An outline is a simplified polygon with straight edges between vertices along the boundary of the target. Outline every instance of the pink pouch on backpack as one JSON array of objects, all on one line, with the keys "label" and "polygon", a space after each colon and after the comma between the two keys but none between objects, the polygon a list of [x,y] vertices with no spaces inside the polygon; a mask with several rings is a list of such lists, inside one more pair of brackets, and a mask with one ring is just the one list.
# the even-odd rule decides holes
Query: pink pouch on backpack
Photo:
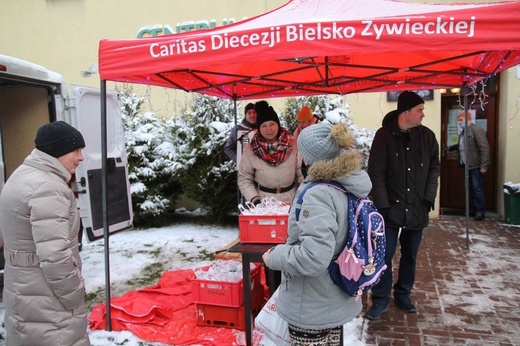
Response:
[{"label": "pink pouch on backpack", "polygon": [[338,265],[341,273],[344,277],[348,279],[357,281],[360,277],[363,272],[363,264],[355,255],[353,249],[349,249],[348,251],[343,251],[340,255],[335,261]]}]

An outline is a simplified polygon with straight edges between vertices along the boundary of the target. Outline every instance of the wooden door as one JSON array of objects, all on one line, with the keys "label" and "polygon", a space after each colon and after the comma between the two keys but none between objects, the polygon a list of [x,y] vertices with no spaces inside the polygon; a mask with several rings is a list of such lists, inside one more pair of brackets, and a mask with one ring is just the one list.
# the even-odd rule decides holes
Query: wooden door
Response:
[{"label": "wooden door", "polygon": [[[443,95],[441,100],[442,112],[441,140],[440,144],[441,150],[440,208],[442,213],[464,213],[465,209],[465,169],[459,165],[457,152],[452,146],[458,142],[458,114],[464,110],[459,104],[459,95]],[[475,123],[483,128],[486,132],[490,146],[491,164],[485,176],[485,200],[486,210],[491,211],[496,211],[496,159],[497,161],[496,150],[497,120],[497,109],[496,94],[487,92],[485,102],[483,109],[478,99],[472,104],[473,99],[472,95],[468,100],[470,112],[475,118]],[[461,98],[460,102],[464,102]]]}]

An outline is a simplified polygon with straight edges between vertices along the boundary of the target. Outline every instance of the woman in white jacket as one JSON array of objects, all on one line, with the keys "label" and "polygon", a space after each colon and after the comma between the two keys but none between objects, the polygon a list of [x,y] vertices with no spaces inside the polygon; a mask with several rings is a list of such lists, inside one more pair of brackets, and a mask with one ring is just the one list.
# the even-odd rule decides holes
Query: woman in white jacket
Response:
[{"label": "woman in white jacket", "polygon": [[244,150],[238,169],[238,183],[240,190],[246,201],[249,201],[256,205],[260,203],[262,198],[274,196],[278,201],[291,203],[299,184],[303,181],[301,170],[301,162],[298,158],[298,153],[296,142],[291,136],[290,132],[281,126],[277,113],[264,101],[260,101],[255,104],[258,130]]},{"label": "woman in white jacket", "polygon": [[85,145],[84,139],[79,131],[65,122],[57,121],[43,126],[39,129],[35,141],[36,147],[20,166],[12,174],[5,185],[0,198],[0,228],[4,236],[5,273],[5,283],[3,295],[6,310],[4,322],[7,333],[5,345],[72,346],[90,346],[87,330],[87,314],[85,304],[85,287],[81,272],[81,261],[78,249],[79,218],[74,194],[68,184],[78,165],[83,159],[81,150]]}]

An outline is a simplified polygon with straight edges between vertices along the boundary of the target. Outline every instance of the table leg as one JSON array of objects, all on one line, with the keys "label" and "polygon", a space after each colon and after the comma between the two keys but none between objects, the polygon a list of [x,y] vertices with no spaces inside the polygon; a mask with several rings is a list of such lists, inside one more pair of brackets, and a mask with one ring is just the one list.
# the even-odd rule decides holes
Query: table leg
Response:
[{"label": "table leg", "polygon": [[278,286],[278,285],[274,284],[276,283],[276,277],[277,271],[276,271],[269,269],[267,270],[267,274],[269,278],[269,284],[270,282],[269,289],[269,296],[272,296],[276,290]]},{"label": "table leg", "polygon": [[250,258],[248,254],[243,253],[242,256],[243,278],[244,302],[245,318],[246,346],[252,346],[252,332],[253,328],[252,305],[251,289],[250,270]]}]

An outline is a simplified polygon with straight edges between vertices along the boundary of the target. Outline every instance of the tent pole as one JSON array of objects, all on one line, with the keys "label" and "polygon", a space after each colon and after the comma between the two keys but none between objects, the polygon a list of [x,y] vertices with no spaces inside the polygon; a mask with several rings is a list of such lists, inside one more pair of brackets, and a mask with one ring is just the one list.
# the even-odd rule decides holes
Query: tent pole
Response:
[{"label": "tent pole", "polygon": [[101,183],[102,199],[103,221],[104,250],[105,260],[105,283],[106,305],[106,330],[111,332],[111,316],[110,293],[110,276],[109,253],[109,241],[108,218],[108,203],[107,174],[107,169],[106,165],[107,161],[107,116],[106,93],[106,80],[101,80],[101,84],[100,88],[101,94],[101,134],[102,174]]},{"label": "tent pole", "polygon": [[[236,84],[234,84],[233,87],[233,93],[234,113],[234,126],[236,126],[238,122],[237,115],[237,99],[236,88]],[[237,183],[236,187],[237,197],[237,205],[241,204],[240,203],[240,190]],[[237,181],[238,179],[238,166],[237,168]],[[232,144],[235,145],[237,148],[237,143]]]},{"label": "tent pole", "polygon": [[[466,248],[469,249],[469,171],[468,166],[466,160],[464,160],[465,164],[464,166],[465,182],[465,205],[466,227]],[[463,102],[465,115],[464,140],[464,155],[466,159],[468,156],[467,150],[468,146],[467,147],[468,138],[467,134],[469,110],[468,109],[468,86],[465,81],[462,91],[464,94],[464,98]]]}]

